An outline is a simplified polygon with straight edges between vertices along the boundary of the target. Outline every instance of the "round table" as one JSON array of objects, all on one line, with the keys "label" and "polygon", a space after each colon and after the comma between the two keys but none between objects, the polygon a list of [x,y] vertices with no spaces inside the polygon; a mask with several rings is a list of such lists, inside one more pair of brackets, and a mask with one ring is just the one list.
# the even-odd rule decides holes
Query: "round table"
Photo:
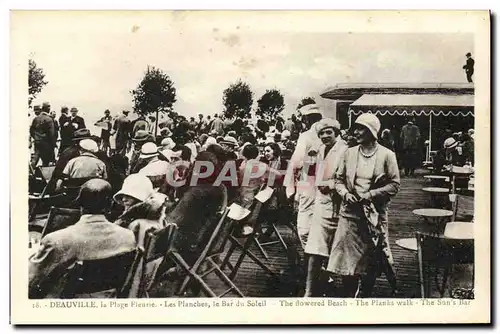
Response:
[{"label": "round table", "polygon": [[416,238],[403,238],[395,241],[395,244],[404,249],[412,251],[417,251],[417,242]]},{"label": "round table", "polygon": [[433,207],[437,205],[437,196],[442,196],[449,193],[449,189],[448,188],[434,187],[424,187],[422,190],[431,194],[430,203],[431,206]]},{"label": "round table", "polygon": [[440,175],[425,175],[424,178],[428,180],[438,180],[442,181],[449,182],[449,178],[448,176]]},{"label": "round table", "polygon": [[446,218],[453,216],[453,212],[449,210],[440,209],[432,208],[423,208],[419,209],[413,210],[413,214],[418,216],[423,217],[426,222],[433,222],[433,233],[437,233],[439,234],[443,232],[445,225],[444,225]]}]

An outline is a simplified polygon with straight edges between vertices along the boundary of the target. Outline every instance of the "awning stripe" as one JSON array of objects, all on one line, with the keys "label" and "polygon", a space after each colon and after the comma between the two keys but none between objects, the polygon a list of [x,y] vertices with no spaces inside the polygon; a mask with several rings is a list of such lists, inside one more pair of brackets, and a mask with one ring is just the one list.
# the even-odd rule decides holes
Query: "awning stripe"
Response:
[{"label": "awning stripe", "polygon": [[383,116],[387,115],[394,116],[430,116],[431,114],[434,116],[459,116],[463,117],[474,116],[474,112],[469,110],[446,110],[448,111],[440,110],[418,110],[396,109],[386,110],[380,109],[373,109],[375,110],[367,109],[350,109],[349,114],[357,116],[363,113],[370,113]]}]

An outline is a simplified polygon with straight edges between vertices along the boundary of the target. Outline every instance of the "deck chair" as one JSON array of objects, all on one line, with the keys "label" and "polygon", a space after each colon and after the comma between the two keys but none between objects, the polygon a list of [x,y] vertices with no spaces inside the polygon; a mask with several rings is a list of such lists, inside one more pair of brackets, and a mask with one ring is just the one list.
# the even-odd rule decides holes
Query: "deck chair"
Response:
[{"label": "deck chair", "polygon": [[[246,236],[244,242],[239,241],[237,235],[231,234],[229,238],[231,245],[224,259],[221,267],[224,269],[227,266],[231,271],[229,278],[234,279],[245,257],[248,257],[270,275],[274,277],[278,275],[274,271],[250,250],[251,246],[255,245],[262,255],[267,258],[267,254],[258,240],[258,234],[260,230],[260,223],[262,219],[262,214],[267,208],[267,202],[269,198],[267,195],[260,198],[256,196],[250,208],[251,214],[244,216],[239,219],[234,217],[233,220],[238,221],[238,224],[242,224],[250,220],[255,220],[250,223],[254,228],[252,233],[248,236]],[[230,262],[230,258],[237,249],[241,251],[241,252],[234,266]]]},{"label": "deck chair", "polygon": [[[169,256],[178,266],[184,270],[187,274],[176,293],[178,296],[182,296],[189,287],[197,297],[200,288],[206,295],[210,297],[223,297],[232,292],[236,293],[239,297],[245,297],[239,289],[223,271],[219,265],[221,256],[225,249],[229,236],[232,231],[232,220],[226,219],[230,209],[227,207],[227,190],[223,185],[224,193],[224,198],[221,206],[221,210],[218,215],[218,221],[206,245],[198,258],[192,266],[187,263],[177,251],[172,251]],[[215,273],[223,283],[230,287],[218,296],[208,284],[205,279],[210,273]]]},{"label": "deck chair", "polygon": [[[474,244],[473,240],[446,239],[440,235],[432,234],[427,234],[416,232],[420,286],[421,298],[430,298],[431,282],[433,278],[441,299],[444,295],[447,287],[450,271],[454,264],[465,264],[474,263]],[[439,282],[439,274],[442,269],[441,282]]]},{"label": "deck chair", "polygon": [[144,252],[142,260],[142,265],[140,289],[141,296],[149,297],[149,291],[154,282],[154,277],[151,278],[149,282],[145,282],[146,278],[146,273],[148,264],[160,258],[166,259],[170,251],[174,241],[178,226],[175,224],[171,224],[167,223],[165,227],[161,229],[152,228],[146,231],[144,239]]},{"label": "deck chair", "polygon": [[32,221],[38,212],[48,205],[56,205],[61,203],[64,198],[65,194],[47,194],[48,185],[53,173],[55,169],[55,166],[39,167],[33,168],[30,164],[29,196],[29,221]]},{"label": "deck chair", "polygon": [[64,193],[66,194],[68,203],[74,201],[78,196],[81,186],[88,181],[93,179],[100,178],[98,177],[84,177],[80,178],[64,178],[62,182],[61,188]]},{"label": "deck chair", "polygon": [[143,251],[140,247],[131,251],[103,259],[78,261],[72,265],[69,269],[68,277],[62,293],[61,298],[66,299],[77,298],[77,295],[91,294],[110,290],[116,292],[116,298],[127,298],[134,277],[137,270],[138,264]]},{"label": "deck chair", "polygon": [[81,216],[81,211],[78,209],[61,208],[57,207],[51,207],[48,218],[46,223],[42,231],[42,238],[46,235],[55,231],[60,230],[75,224],[79,220]]},{"label": "deck chair", "polygon": [[[269,225],[268,229],[265,231],[262,230],[258,231],[259,235],[257,236],[256,241],[258,244],[258,248],[263,250],[263,247],[272,245],[276,244],[280,244],[280,245],[286,253],[289,249],[289,248],[279,230],[277,226],[284,226],[290,229],[295,237],[299,238],[297,229],[293,222],[293,205],[285,205],[277,208],[272,209],[273,211],[272,220],[266,219]],[[267,260],[269,257],[265,251],[260,251]],[[277,239],[272,240],[271,237],[274,235]],[[269,216],[269,211],[265,213],[268,218]],[[272,196],[278,196],[275,191]],[[278,200],[278,205],[280,204]]]}]

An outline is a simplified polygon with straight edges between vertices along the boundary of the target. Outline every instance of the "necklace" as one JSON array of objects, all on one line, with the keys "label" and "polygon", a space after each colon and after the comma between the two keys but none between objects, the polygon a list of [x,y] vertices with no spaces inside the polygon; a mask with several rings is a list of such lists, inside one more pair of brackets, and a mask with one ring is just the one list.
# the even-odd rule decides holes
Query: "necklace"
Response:
[{"label": "necklace", "polygon": [[363,157],[368,158],[372,157],[376,152],[378,148],[378,144],[373,150],[370,154],[369,152],[368,154],[363,151],[362,147],[360,147],[360,153],[361,153]]}]

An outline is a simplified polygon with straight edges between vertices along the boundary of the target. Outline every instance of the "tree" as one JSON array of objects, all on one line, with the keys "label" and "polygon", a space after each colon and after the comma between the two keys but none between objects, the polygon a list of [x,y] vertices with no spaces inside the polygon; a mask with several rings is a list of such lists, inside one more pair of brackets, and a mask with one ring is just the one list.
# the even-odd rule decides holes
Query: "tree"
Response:
[{"label": "tree", "polygon": [[148,65],[147,69],[143,78],[135,90],[130,91],[133,97],[134,107],[134,112],[146,116],[153,113],[156,113],[156,122],[158,122],[160,112],[171,112],[173,109],[173,105],[176,101],[176,90],[172,81],[169,76],[160,69]]},{"label": "tree", "polygon": [[29,89],[28,104],[30,108],[32,103],[32,102],[41,91],[42,89],[48,82],[44,80],[45,76],[43,69],[39,68],[34,60],[29,59],[29,70],[28,79]]},{"label": "tree", "polygon": [[256,114],[260,116],[265,116],[273,118],[279,115],[284,109],[284,98],[280,91],[276,89],[270,89],[272,90],[267,90],[257,102],[258,106]]},{"label": "tree", "polygon": [[297,110],[306,105],[313,104],[315,104],[316,103],[314,99],[315,98],[310,97],[306,97],[301,100],[301,101],[297,106]]},{"label": "tree", "polygon": [[224,114],[227,118],[231,118],[234,116],[239,117],[243,119],[249,118],[253,102],[253,93],[250,88],[248,84],[241,81],[241,78],[237,83],[231,84],[228,88],[224,90],[223,94]]}]

